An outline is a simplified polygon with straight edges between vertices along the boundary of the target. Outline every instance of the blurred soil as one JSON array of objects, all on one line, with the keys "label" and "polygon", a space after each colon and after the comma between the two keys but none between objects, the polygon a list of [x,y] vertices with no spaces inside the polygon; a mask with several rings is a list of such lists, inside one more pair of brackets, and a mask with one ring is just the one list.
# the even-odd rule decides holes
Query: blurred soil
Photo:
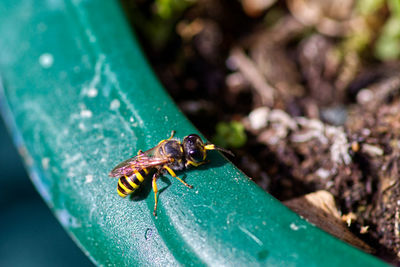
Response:
[{"label": "blurred soil", "polygon": [[[373,248],[374,254],[391,263],[400,263],[400,74],[400,40],[400,29],[392,25],[400,25],[400,8],[396,1],[338,1],[292,0],[282,1],[266,0],[216,1],[212,0],[174,1],[132,1],[124,0],[124,4],[127,14],[140,38],[144,49],[157,75],[181,109],[208,139],[230,148],[236,155],[233,162],[264,189],[280,200],[287,201],[323,189],[333,195],[343,223],[359,238]],[[222,143],[217,140],[229,140]]]}]

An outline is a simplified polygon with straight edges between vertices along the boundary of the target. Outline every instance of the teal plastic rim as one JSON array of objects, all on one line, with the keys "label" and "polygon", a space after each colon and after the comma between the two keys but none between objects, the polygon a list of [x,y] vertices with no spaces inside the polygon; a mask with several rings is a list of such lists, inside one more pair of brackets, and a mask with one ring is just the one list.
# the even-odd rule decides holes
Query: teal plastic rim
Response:
[{"label": "teal plastic rim", "polygon": [[177,130],[177,138],[198,132],[181,113],[159,83],[147,63],[118,3],[114,1],[69,0],[36,1],[32,0],[5,0],[0,2],[0,73],[1,77],[0,94],[2,114],[8,125],[36,188],[63,226],[84,252],[95,264],[122,266],[152,265],[163,266],[177,265],[286,266],[327,266],[350,265],[377,266],[386,264],[342,242],[306,222],[261,189],[217,152],[210,152],[211,164],[180,173],[195,189],[189,189],[167,176],[157,182],[160,189],[158,217],[151,215],[154,201],[150,185],[145,185],[135,198],[121,199],[116,192],[117,180],[107,177],[108,172],[117,163],[136,154],[139,149],[147,149],[169,136],[171,130]]}]

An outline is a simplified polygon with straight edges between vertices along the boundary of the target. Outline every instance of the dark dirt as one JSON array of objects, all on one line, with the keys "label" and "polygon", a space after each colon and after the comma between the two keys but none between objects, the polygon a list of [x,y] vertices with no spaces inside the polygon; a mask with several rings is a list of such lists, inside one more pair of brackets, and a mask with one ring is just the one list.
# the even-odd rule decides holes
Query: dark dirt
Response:
[{"label": "dark dirt", "polygon": [[[243,125],[247,138],[246,144],[231,148],[237,156],[233,160],[236,165],[268,192],[283,201],[322,189],[332,192],[343,217],[352,231],[376,250],[376,255],[392,263],[400,263],[400,185],[399,180],[400,148],[400,61],[396,59],[383,59],[374,53],[385,23],[390,16],[390,7],[384,4],[367,14],[357,11],[355,1],[343,1],[340,5],[320,3],[311,15],[306,12],[309,1],[291,1],[275,3],[268,7],[257,8],[252,1],[225,1],[199,0],[166,19],[159,18],[155,13],[156,4],[148,1],[124,1],[126,11],[142,42],[143,47],[159,78],[182,110],[196,126],[211,140],[217,135],[216,129],[217,123],[236,121]],[[160,22],[170,26],[165,28],[167,38],[155,42],[146,23],[156,25]]]}]

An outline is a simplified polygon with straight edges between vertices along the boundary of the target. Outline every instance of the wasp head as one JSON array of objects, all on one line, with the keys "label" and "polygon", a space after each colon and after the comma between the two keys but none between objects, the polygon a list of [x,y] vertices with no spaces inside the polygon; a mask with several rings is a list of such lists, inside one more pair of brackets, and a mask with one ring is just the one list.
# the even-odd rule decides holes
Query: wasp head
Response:
[{"label": "wasp head", "polygon": [[191,134],[191,135],[186,136],[183,141],[183,145],[185,156],[187,163],[186,162],[187,165],[191,164],[192,165],[197,166],[205,162],[205,160],[207,156],[207,150],[218,150],[222,151],[231,155],[233,155],[233,153],[229,151],[222,148],[218,147],[213,144],[205,144],[199,136],[195,134]]}]

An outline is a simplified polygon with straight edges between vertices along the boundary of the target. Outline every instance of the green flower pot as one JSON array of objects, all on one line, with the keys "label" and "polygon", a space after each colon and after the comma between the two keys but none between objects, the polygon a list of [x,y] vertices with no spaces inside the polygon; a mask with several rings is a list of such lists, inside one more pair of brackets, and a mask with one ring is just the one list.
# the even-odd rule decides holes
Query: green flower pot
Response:
[{"label": "green flower pot", "polygon": [[178,174],[195,187],[191,190],[172,178],[159,179],[158,186],[161,190],[157,218],[152,215],[154,200],[149,183],[133,198],[121,199],[116,192],[117,180],[108,177],[108,172],[119,162],[136,154],[139,149],[147,149],[169,136],[171,130],[176,130],[179,137],[198,132],[178,109],[157,80],[145,59],[117,1],[69,0],[62,1],[4,0],[0,2],[0,93],[2,114],[11,130],[16,145],[21,152],[34,185],[65,229],[89,258],[98,265],[126,266],[172,265],[289,266],[381,266],[383,262],[340,241],[308,223],[265,192],[216,151],[209,153],[210,164]]}]

